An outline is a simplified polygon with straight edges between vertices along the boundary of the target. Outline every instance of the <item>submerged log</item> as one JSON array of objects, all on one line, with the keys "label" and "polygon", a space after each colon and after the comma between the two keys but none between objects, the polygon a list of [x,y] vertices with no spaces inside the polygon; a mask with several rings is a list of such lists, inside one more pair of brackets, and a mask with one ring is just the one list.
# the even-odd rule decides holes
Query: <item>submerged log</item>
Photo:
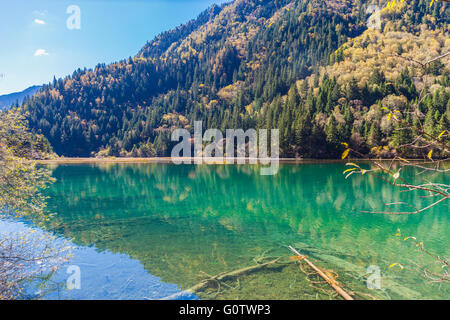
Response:
[{"label": "submerged log", "polygon": [[[212,277],[206,279],[184,291],[181,294],[188,293],[194,294],[203,290],[208,287],[211,283],[219,281],[223,281],[245,274],[253,272],[266,267],[274,264],[279,261],[281,257],[268,262],[240,269],[226,273],[221,273]],[[162,300],[170,300],[177,297],[181,293],[176,294],[165,298]]]},{"label": "submerged log", "polygon": [[[402,299],[413,299],[411,300],[423,299],[423,296],[418,292],[407,287],[397,282],[392,279],[383,278],[383,289],[380,291],[387,295],[386,289],[402,297]],[[326,261],[339,266],[355,274],[359,274],[361,275],[366,274],[366,270],[364,268],[349,262],[341,258],[327,254],[317,254],[316,256],[322,260]],[[391,298],[388,296],[389,300]]]},{"label": "submerged log", "polygon": [[278,258],[273,260],[266,263],[256,265],[240,269],[230,272],[226,273],[222,273],[212,277],[204,280],[198,284],[186,290],[187,291],[194,293],[201,290],[205,287],[212,281],[222,281],[239,276],[243,274],[250,273],[273,264],[274,264],[280,260],[282,258]]},{"label": "submerged log", "polygon": [[304,261],[314,270],[339,294],[346,300],[355,300],[349,294],[336,284],[336,281],[332,279],[310,261],[307,258],[307,257],[299,253],[296,249],[289,245],[289,249],[302,259]]}]

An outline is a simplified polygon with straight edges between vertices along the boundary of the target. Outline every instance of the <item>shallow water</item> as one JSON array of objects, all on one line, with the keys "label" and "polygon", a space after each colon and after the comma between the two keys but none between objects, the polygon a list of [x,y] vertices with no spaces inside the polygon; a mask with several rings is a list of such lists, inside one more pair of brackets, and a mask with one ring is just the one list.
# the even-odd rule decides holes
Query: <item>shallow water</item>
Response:
[{"label": "shallow water", "polygon": [[[104,250],[102,261],[111,261],[110,268],[94,267],[95,254],[75,255],[73,263],[78,263],[86,280],[82,290],[71,297],[79,299],[93,298],[89,291],[104,287],[104,282],[92,275],[114,273],[120,278],[145,273],[161,279],[162,283],[173,284],[185,290],[210,275],[235,270],[280,256],[287,257],[292,255],[286,246],[293,245],[321,267],[333,270],[339,274],[338,279],[347,290],[365,297],[404,299],[450,299],[449,286],[428,284],[408,263],[414,261],[422,265],[434,262],[421,253],[409,242],[395,236],[398,228],[404,236],[415,236],[431,250],[443,256],[449,256],[448,212],[449,206],[448,200],[420,215],[396,216],[364,213],[360,211],[382,210],[383,202],[400,201],[422,205],[429,203],[429,199],[416,197],[411,193],[403,193],[372,177],[354,175],[346,180],[342,174],[347,167],[339,163],[322,164],[282,165],[276,176],[261,176],[258,165],[216,165],[124,164],[68,165],[50,166],[57,181],[49,190],[49,209],[58,214],[48,223],[48,229],[84,247],[89,247],[98,254]],[[320,299],[333,298],[315,289],[296,265],[290,264],[257,272],[199,295],[203,298],[256,299],[260,298],[281,299]],[[119,282],[110,284],[102,292],[101,298],[161,298],[165,294],[154,294],[158,289],[149,285],[148,292],[141,286],[133,290]],[[382,290],[368,290],[365,281],[368,266],[380,267]],[[415,180],[428,178],[438,182],[445,182],[442,177],[416,176],[406,171],[405,176]],[[387,267],[395,262],[403,264],[405,269]],[[129,267],[130,261],[138,262],[143,268]],[[86,268],[83,264],[94,265]]]},{"label": "shallow water", "polygon": [[[199,299],[195,295],[182,291],[180,287],[174,284],[165,283],[159,278],[148,273],[139,261],[131,258],[128,254],[114,253],[108,250],[100,251],[95,246],[79,246],[61,237],[58,237],[52,241],[53,250],[63,247],[70,247],[70,251],[63,251],[64,257],[70,257],[69,262],[61,264],[59,270],[48,279],[39,278],[31,283],[25,283],[25,298],[34,299],[49,299],[53,300],[62,299],[88,299],[92,300],[107,299],[162,299],[168,296],[173,296],[179,299]],[[32,226],[27,221],[5,220],[0,220],[0,239],[5,237],[10,238],[19,233],[25,236],[32,234],[38,238],[48,236],[48,232]],[[78,272],[80,276],[80,282],[75,283],[76,288],[71,290],[67,289],[67,282],[71,283]],[[41,252],[38,247],[35,252]],[[44,270],[46,274],[51,270]],[[73,270],[75,266],[79,270]]]}]

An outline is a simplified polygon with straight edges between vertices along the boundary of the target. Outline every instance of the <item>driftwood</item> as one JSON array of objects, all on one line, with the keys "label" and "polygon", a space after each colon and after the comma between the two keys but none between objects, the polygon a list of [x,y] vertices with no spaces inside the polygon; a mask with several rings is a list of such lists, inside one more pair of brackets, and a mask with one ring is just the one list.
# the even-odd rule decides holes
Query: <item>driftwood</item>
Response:
[{"label": "driftwood", "polygon": [[291,246],[288,248],[304,261],[314,270],[339,294],[346,300],[355,300],[349,294],[336,284],[336,281],[333,280],[317,267],[303,255],[299,253],[296,249]]},{"label": "driftwood", "polygon": [[[388,290],[401,296],[406,299],[413,299],[411,300],[424,299],[420,293],[397,282],[392,279],[385,279],[383,283],[383,289],[376,291],[380,293],[387,296],[383,299],[392,299],[388,294],[387,290]],[[362,267],[349,262],[341,258],[327,254],[318,254],[314,256],[316,256],[322,260],[329,262],[335,265],[339,265],[346,270],[350,271],[352,275],[362,275],[366,274],[366,270]]]},{"label": "driftwood", "polygon": [[207,287],[212,283],[219,281],[224,281],[239,276],[243,274],[250,273],[274,264],[279,261],[281,257],[268,262],[248,267],[247,267],[230,272],[226,273],[221,273],[206,279],[184,291],[182,293],[178,293],[174,295],[165,298],[162,300],[170,300],[175,298],[181,294],[189,293],[194,294],[203,290]]},{"label": "driftwood", "polygon": [[270,265],[274,264],[280,260],[280,257],[269,262],[236,270],[231,272],[226,273],[222,273],[212,277],[204,280],[198,284],[186,290],[187,291],[193,293],[200,291],[206,287],[212,282],[210,281],[222,281],[230,279],[243,274],[253,272],[260,269]]}]

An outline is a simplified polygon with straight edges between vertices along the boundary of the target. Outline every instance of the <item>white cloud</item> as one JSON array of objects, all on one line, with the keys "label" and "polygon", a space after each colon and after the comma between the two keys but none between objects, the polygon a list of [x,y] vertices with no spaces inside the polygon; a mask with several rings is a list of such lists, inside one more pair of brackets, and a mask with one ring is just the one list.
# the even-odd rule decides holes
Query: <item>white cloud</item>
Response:
[{"label": "white cloud", "polygon": [[34,52],[34,56],[46,56],[50,54],[44,49],[37,49],[35,53]]},{"label": "white cloud", "polygon": [[34,19],[34,22],[37,24],[44,25],[47,23],[43,20],[39,19],[35,18],[37,19]]}]

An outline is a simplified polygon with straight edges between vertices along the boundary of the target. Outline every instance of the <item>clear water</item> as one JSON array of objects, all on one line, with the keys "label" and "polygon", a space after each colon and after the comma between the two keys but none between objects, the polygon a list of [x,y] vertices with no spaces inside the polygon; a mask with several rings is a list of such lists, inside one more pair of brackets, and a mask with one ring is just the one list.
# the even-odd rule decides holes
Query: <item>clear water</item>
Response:
[{"label": "clear water", "polygon": [[[54,239],[54,247],[65,246],[70,246],[70,261],[60,266],[59,270],[48,279],[39,278],[31,283],[25,283],[25,297],[31,299],[87,299],[91,300],[108,299],[162,299],[169,296],[179,299],[198,299],[198,297],[188,292],[183,292],[178,285],[162,282],[160,278],[149,274],[138,260],[132,259],[126,254],[114,253],[107,250],[101,251],[93,246],[79,246],[61,237]],[[29,234],[32,230],[34,235],[38,237],[45,236],[48,232],[32,226],[27,221],[0,220],[0,238],[13,236],[18,233]],[[79,267],[80,277],[79,287],[71,290],[67,290],[67,282],[71,282],[69,278],[75,274],[74,266]]]},{"label": "clear water", "polygon": [[[397,216],[363,213],[364,210],[381,210],[384,202],[402,201],[424,206],[431,199],[418,197],[411,193],[403,193],[372,177],[355,175],[346,180],[341,172],[348,167],[339,163],[322,164],[282,165],[276,176],[260,176],[258,166],[246,165],[206,165],[202,166],[158,164],[59,165],[51,167],[57,181],[49,190],[49,209],[57,214],[49,223],[47,229],[72,241],[89,252],[75,251],[74,263],[81,264],[83,289],[68,298],[86,299],[98,297],[89,292],[103,292],[97,296],[105,299],[148,298],[160,298],[190,287],[208,276],[235,270],[277,257],[285,258],[293,254],[285,247],[292,244],[319,266],[336,272],[342,286],[359,298],[400,299],[450,299],[449,285],[430,284],[410,265],[412,261],[424,265],[432,264],[433,260],[422,254],[409,242],[395,236],[398,228],[404,236],[414,236],[423,241],[429,249],[443,256],[449,256],[448,200],[420,215]],[[201,299],[324,299],[335,298],[325,285],[311,283],[294,262],[242,276],[233,281],[199,294]],[[367,268],[372,265],[379,266],[382,278],[380,290],[371,290],[366,287]],[[427,179],[449,184],[448,177],[417,176],[410,172],[404,174],[414,180]],[[402,263],[405,269],[387,267],[395,262]],[[145,280],[157,277],[160,288]],[[105,277],[123,279],[119,281],[105,282]],[[126,279],[132,279],[132,285],[126,285]]]}]

